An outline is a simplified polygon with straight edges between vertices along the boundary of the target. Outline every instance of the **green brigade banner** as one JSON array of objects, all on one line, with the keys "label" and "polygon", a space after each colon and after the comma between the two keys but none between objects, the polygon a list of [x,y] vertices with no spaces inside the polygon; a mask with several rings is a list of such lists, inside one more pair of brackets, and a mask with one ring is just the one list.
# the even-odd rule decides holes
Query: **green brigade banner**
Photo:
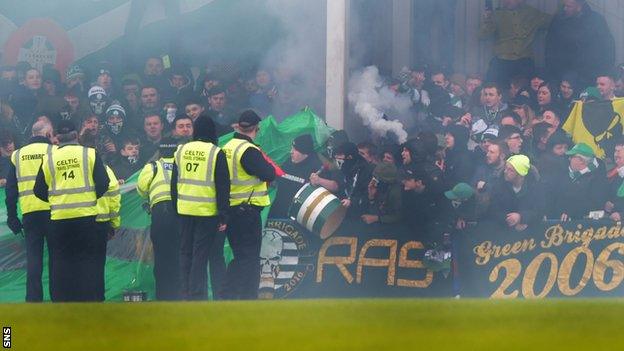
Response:
[{"label": "green brigade banner", "polygon": [[[137,173],[122,185],[121,226],[113,239],[108,242],[106,268],[106,300],[121,300],[126,290],[138,291],[147,291],[149,300],[154,298],[154,284],[152,271],[153,265],[152,245],[149,236],[150,217],[143,207],[144,201],[135,191]],[[275,162],[281,163],[287,159],[293,139],[301,134],[308,133],[313,136],[317,150],[320,150],[332,131],[324,122],[307,107],[299,113],[286,119],[278,124],[272,116],[262,120],[256,141]],[[24,238],[12,234],[6,225],[6,206],[0,206],[0,302],[15,302],[24,301],[26,288],[26,256]],[[47,269],[44,268],[43,280],[45,299],[49,300],[47,288],[48,282]],[[226,242],[225,253],[226,262],[231,259],[231,252]],[[229,134],[219,139],[222,145],[233,136]],[[0,202],[4,205],[5,195],[4,190],[0,190]],[[264,211],[262,216],[266,219],[268,211]],[[47,267],[47,256],[43,267]]]},{"label": "green brigade banner", "polygon": [[269,219],[264,230],[261,254],[261,280],[259,297],[266,299],[289,298],[364,297],[449,297],[452,292],[452,275],[429,271],[423,263],[425,248],[421,242],[414,238],[414,233],[402,226],[386,225],[366,225],[362,223],[344,222],[342,227],[332,236],[324,240],[320,239],[319,235],[309,232],[298,223],[289,219]]},{"label": "green brigade banner", "polygon": [[523,298],[568,297],[624,297],[624,261],[624,234],[620,223],[606,220],[602,221],[585,220],[560,223],[556,222],[544,223],[521,232],[500,228],[493,224],[480,224],[469,229],[457,236],[459,248],[458,263],[462,297]]}]

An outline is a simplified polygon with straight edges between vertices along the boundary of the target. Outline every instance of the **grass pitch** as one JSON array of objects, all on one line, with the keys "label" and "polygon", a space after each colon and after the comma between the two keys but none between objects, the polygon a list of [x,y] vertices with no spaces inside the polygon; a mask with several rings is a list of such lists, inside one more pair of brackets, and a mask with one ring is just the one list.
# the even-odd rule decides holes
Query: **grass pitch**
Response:
[{"label": "grass pitch", "polygon": [[12,326],[12,349],[21,350],[268,350],[553,350],[623,350],[622,323],[624,319],[624,300],[567,300],[519,301],[398,299],[392,300],[320,300],[178,303],[24,304],[0,304],[0,326]]}]

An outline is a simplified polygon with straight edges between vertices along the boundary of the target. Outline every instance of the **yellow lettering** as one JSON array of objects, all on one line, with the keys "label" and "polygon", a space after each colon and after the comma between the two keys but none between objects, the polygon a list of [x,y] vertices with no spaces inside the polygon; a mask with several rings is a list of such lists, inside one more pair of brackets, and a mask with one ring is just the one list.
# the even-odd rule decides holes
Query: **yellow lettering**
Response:
[{"label": "yellow lettering", "polygon": [[[379,267],[388,267],[387,280],[387,285],[394,285],[395,277],[396,256],[398,244],[396,240],[373,239],[366,242],[360,252],[357,266],[356,281],[357,283],[361,283],[362,279],[362,271],[364,266]],[[389,247],[389,259],[384,259],[370,258],[366,257],[367,250],[372,247]]]},{"label": "yellow lettering", "polygon": [[[422,242],[411,241],[404,244],[401,248],[399,258],[399,262],[398,266],[402,268],[416,268],[420,269],[424,268],[422,261],[416,260],[412,260],[408,259],[408,252],[411,250],[422,250],[424,247]],[[425,278],[421,280],[402,279],[400,278],[397,279],[397,286],[417,288],[424,288],[428,287],[432,283],[433,277],[433,272],[427,269]]]},{"label": "yellow lettering", "polygon": [[[316,282],[318,283],[322,282],[324,265],[336,265],[339,270],[347,282],[351,284],[354,279],[352,275],[348,270],[345,265],[349,265],[355,262],[356,257],[357,241],[357,237],[331,237],[324,242],[320,250],[317,265],[317,269]],[[326,256],[327,250],[333,246],[340,246],[343,245],[349,245],[349,256]]]}]

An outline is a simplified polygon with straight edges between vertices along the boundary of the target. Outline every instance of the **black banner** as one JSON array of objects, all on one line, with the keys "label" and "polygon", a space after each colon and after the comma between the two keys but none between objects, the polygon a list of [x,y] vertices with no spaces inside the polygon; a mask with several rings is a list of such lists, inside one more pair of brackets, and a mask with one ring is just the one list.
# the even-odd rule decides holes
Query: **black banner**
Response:
[{"label": "black banner", "polygon": [[455,243],[458,247],[457,265],[459,269],[459,275],[455,277],[457,284],[461,286],[461,297],[524,298],[567,297],[624,297],[624,255],[624,233],[620,224],[612,221],[600,221],[588,220],[562,223],[555,222],[545,223],[521,232],[505,229],[493,224],[483,224],[470,228],[455,236]]},{"label": "black banner", "polygon": [[325,240],[307,231],[294,221],[269,219],[263,233],[263,243],[261,255],[262,269],[260,293],[261,298],[312,298],[335,297],[437,297],[452,296],[452,276],[433,272],[425,268],[422,261],[425,250],[423,244],[415,239],[415,235],[404,228],[396,226],[372,226],[351,224],[340,229],[337,233]]}]

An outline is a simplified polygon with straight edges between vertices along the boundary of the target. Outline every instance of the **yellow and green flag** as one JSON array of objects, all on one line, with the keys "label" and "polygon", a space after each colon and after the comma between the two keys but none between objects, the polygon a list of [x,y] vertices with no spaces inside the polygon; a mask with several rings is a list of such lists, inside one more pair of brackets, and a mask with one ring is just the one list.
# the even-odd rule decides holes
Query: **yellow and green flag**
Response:
[{"label": "yellow and green flag", "polygon": [[585,143],[593,149],[597,157],[604,158],[606,154],[611,155],[614,148],[614,143],[617,137],[622,136],[624,127],[624,98],[618,98],[611,101],[576,102],[567,120],[563,126],[562,129],[571,135],[574,143]]}]

